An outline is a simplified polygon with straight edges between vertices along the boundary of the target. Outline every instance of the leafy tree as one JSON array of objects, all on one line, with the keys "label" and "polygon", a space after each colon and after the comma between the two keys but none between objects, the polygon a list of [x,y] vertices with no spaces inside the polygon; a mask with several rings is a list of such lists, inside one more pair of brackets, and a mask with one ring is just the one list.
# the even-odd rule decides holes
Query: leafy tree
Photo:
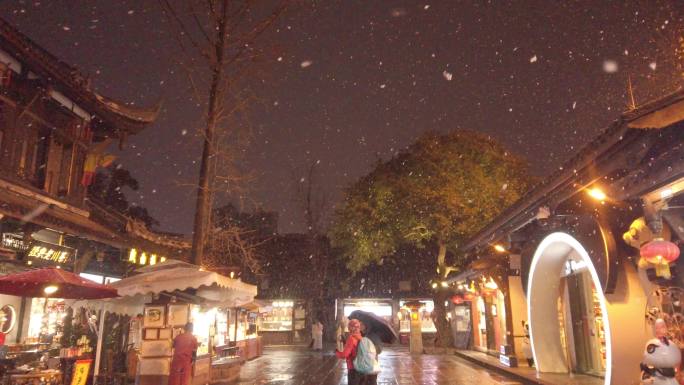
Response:
[{"label": "leafy tree", "polygon": [[128,201],[124,191],[127,187],[136,192],[139,188],[139,183],[131,174],[131,173],[119,164],[113,164],[108,167],[98,171],[93,182],[88,189],[88,193],[89,197],[99,201],[112,208],[132,218],[144,222],[148,228],[159,225],[158,221],[150,215],[146,208],[133,204]]},{"label": "leafy tree", "polygon": [[[341,249],[351,270],[357,272],[374,263],[379,263],[385,258],[391,258],[402,245],[411,245],[419,247],[434,246],[436,251],[438,279],[442,281],[457,267],[447,264],[447,250],[455,251],[460,244],[484,226],[505,208],[514,202],[527,190],[530,179],[526,171],[526,164],[488,136],[468,131],[459,131],[443,135],[428,132],[407,149],[388,161],[378,163],[373,170],[346,190],[344,203],[337,209],[331,233],[333,245]],[[444,303],[449,293],[440,286],[435,293],[435,322],[437,329],[437,343],[441,346],[452,346]]]}]

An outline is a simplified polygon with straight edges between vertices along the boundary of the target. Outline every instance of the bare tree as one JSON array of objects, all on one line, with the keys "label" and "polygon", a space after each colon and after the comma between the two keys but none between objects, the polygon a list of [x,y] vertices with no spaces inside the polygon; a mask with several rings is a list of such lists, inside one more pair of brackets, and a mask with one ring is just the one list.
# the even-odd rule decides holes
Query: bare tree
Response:
[{"label": "bare tree", "polygon": [[244,196],[245,182],[250,176],[240,170],[236,161],[249,139],[249,129],[243,131],[245,120],[236,125],[236,120],[243,119],[248,108],[255,100],[254,94],[245,85],[245,79],[254,79],[254,62],[266,52],[257,44],[261,37],[285,11],[290,1],[286,0],[259,1],[253,0],[182,0],[179,5],[172,5],[170,0],[158,0],[167,18],[176,29],[174,34],[186,60],[180,63],[186,71],[196,99],[206,107],[205,125],[202,129],[203,147],[197,193],[192,252],[194,264],[202,264],[206,246],[210,241],[214,194],[219,191],[232,195]]}]

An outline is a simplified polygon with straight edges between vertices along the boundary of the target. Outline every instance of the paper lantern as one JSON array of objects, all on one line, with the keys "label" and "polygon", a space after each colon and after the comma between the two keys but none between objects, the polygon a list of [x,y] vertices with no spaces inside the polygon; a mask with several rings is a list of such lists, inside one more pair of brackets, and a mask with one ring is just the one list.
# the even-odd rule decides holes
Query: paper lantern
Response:
[{"label": "paper lantern", "polygon": [[656,274],[661,277],[670,278],[669,262],[670,263],[678,259],[680,252],[679,247],[673,243],[660,238],[657,238],[645,244],[640,249],[640,255],[645,261],[656,265]]}]

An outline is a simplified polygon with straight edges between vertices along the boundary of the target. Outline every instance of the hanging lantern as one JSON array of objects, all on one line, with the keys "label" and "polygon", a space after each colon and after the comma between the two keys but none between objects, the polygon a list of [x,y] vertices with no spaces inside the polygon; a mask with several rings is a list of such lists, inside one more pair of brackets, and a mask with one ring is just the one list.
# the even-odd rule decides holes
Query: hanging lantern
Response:
[{"label": "hanging lantern", "polygon": [[451,299],[454,304],[458,305],[463,303],[464,301],[464,297],[461,295],[453,295]]},{"label": "hanging lantern", "polygon": [[679,247],[673,243],[660,238],[657,238],[641,246],[640,251],[640,256],[647,262],[654,264],[656,269],[656,275],[660,277],[669,278],[671,277],[669,266],[669,264],[678,259],[680,252]]}]

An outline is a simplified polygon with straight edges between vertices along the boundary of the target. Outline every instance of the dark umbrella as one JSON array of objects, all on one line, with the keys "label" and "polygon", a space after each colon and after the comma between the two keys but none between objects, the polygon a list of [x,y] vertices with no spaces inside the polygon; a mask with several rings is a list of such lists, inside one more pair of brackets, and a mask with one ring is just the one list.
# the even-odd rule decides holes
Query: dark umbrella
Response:
[{"label": "dark umbrella", "polygon": [[7,275],[0,277],[0,294],[6,294],[27,297],[49,297],[67,299],[97,299],[118,297],[117,290],[113,288],[87,280],[75,274],[60,269],[52,268],[33,270]]},{"label": "dark umbrella", "polygon": [[382,342],[389,344],[391,344],[399,338],[391,325],[390,325],[388,321],[372,313],[360,310],[355,310],[349,315],[348,319],[356,319],[362,322],[374,332],[378,335]]}]

